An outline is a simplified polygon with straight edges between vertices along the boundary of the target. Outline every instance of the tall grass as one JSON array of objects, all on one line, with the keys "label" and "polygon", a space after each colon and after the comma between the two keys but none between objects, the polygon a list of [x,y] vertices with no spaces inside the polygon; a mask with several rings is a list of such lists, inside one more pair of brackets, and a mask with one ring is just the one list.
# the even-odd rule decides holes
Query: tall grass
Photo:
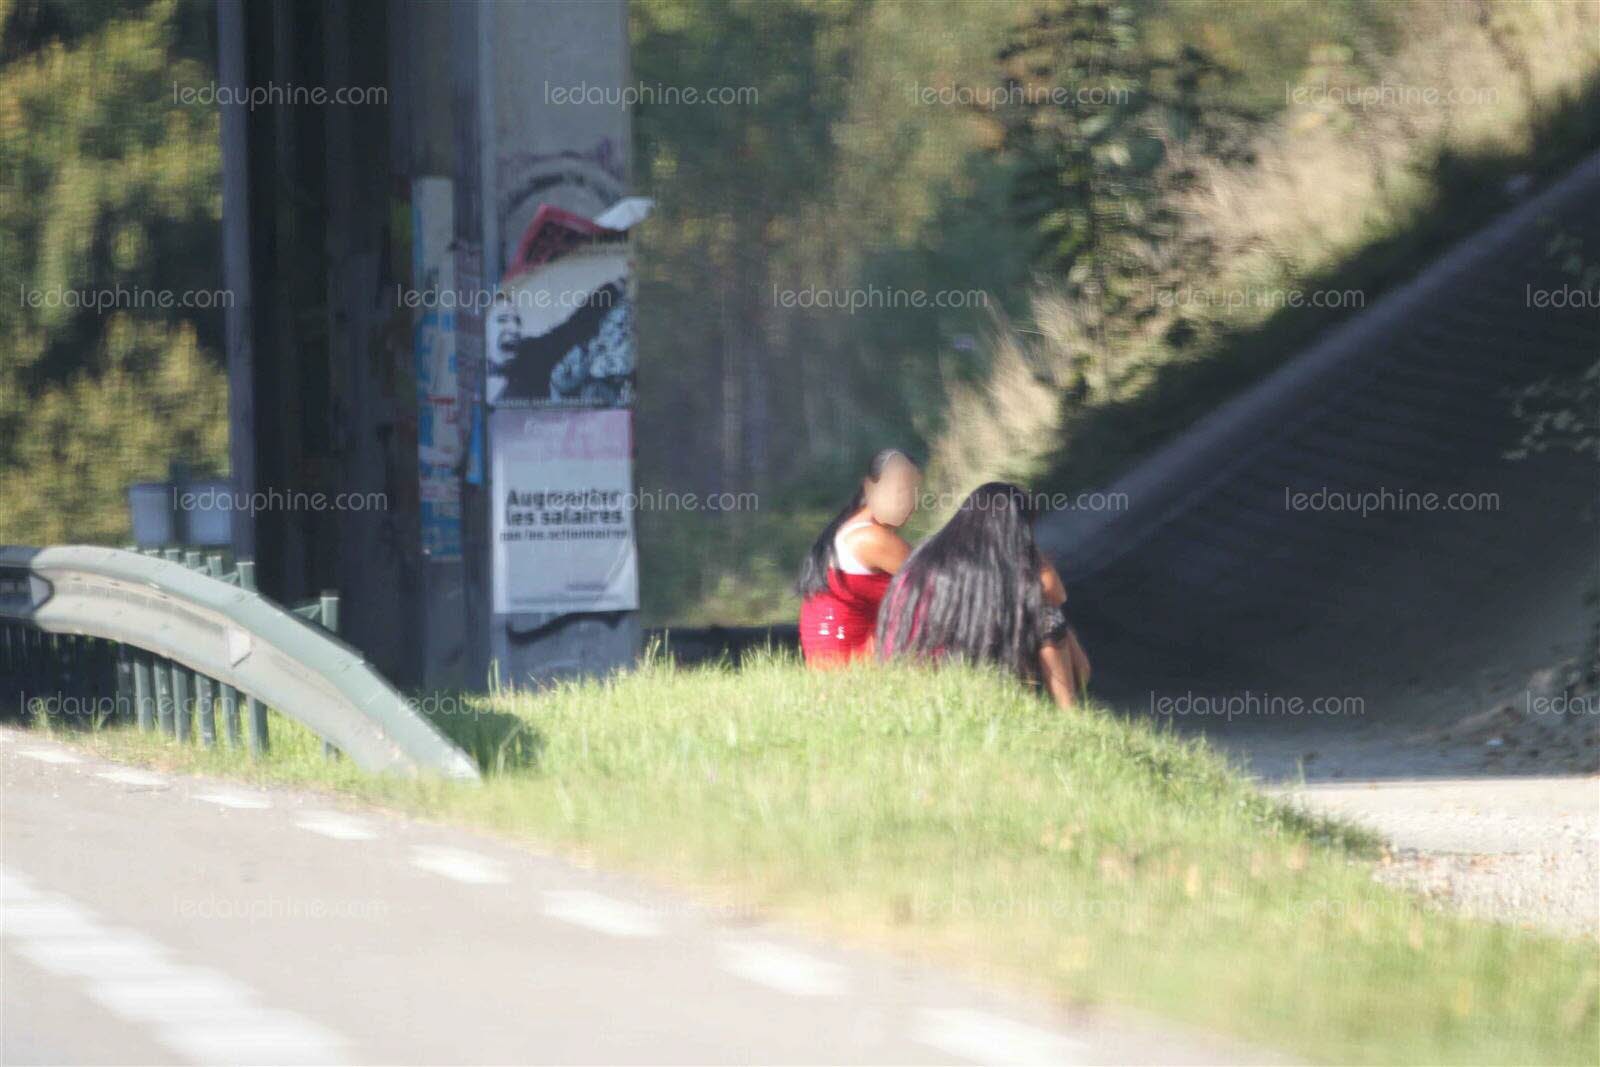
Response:
[{"label": "tall grass", "polygon": [[1459,919],[1373,882],[1382,849],[1367,835],[1295,812],[1258,794],[1205,746],[1094,710],[1064,715],[1012,680],[979,670],[862,669],[811,673],[782,655],[747,659],[744,669],[679,669],[658,660],[610,679],[471,697],[439,722],[488,768],[483,785],[373,778],[320,758],[314,738],[281,730],[268,761],[171,746],[127,730],[92,737],[103,750],[180,767],[335,788],[354,797],[492,830],[678,883],[701,895],[1036,990],[1064,1001],[1134,1007],[1330,1062],[1591,1062],[1600,1027],[1600,965],[1593,945]]}]

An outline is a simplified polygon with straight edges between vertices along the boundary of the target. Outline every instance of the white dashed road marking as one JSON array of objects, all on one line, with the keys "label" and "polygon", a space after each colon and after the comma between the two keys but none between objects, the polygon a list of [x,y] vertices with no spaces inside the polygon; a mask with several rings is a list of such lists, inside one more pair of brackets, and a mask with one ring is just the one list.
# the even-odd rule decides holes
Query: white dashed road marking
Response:
[{"label": "white dashed road marking", "polygon": [[194,799],[228,808],[247,810],[264,810],[271,807],[271,800],[264,796],[245,793],[227,792],[210,792],[194,794]]},{"label": "white dashed road marking", "polygon": [[70,753],[53,749],[33,748],[20,750],[20,754],[28,758],[38,761],[51,764],[76,764],[83,761],[79,757]]},{"label": "white dashed road marking", "polygon": [[142,935],[131,931],[112,931],[93,938],[59,938],[17,942],[16,951],[41,968],[62,976],[78,976],[100,979],[127,979],[150,975],[166,975],[172,968],[161,945]]},{"label": "white dashed road marking", "polygon": [[118,768],[113,770],[96,773],[96,777],[119,784],[141,787],[165,786],[169,780],[164,776],[156,773],[135,768]]},{"label": "white dashed road marking", "polygon": [[93,982],[88,992],[95,1000],[122,1017],[146,1022],[169,1023],[188,1018],[214,1019],[235,1012],[244,1004],[254,1011],[254,993],[242,984],[216,972],[201,968],[169,966],[162,972],[137,978]]},{"label": "white dashed road marking", "polygon": [[1085,1047],[1082,1042],[1071,1040],[1052,1032],[979,1011],[923,1009],[919,1014],[911,1036],[918,1042],[951,1054],[985,1064],[1044,1064],[1055,1065],[1079,1062]]},{"label": "white dashed road marking", "polygon": [[378,835],[367,822],[355,817],[332,811],[306,812],[296,820],[296,825],[302,829],[334,839],[348,841],[362,841],[376,839]]},{"label": "white dashed road marking", "polygon": [[419,868],[463,883],[480,885],[493,884],[504,884],[510,880],[502,864],[487,857],[465,850],[435,846],[415,846],[412,850],[412,864]]},{"label": "white dashed road marking", "polygon": [[103,931],[89,914],[69,902],[42,896],[32,900],[14,904],[7,900],[0,912],[0,936],[21,938],[30,940],[47,938],[98,937]]},{"label": "white dashed road marking", "polygon": [[362,819],[336,811],[308,811],[293,822],[300,829],[323,835],[337,841],[372,841],[378,839],[378,833]]},{"label": "white dashed road marking", "polygon": [[345,1044],[328,1030],[295,1015],[264,1009],[253,989],[216,971],[174,963],[168,950],[145,935],[127,929],[105,926],[90,912],[60,894],[37,890],[25,876],[0,868],[0,937],[20,955],[56,973],[86,978],[88,995],[119,1017],[154,1028],[156,1039],[178,1054],[201,1063],[330,1063],[345,1059]]},{"label": "white dashed road marking", "polygon": [[324,1065],[343,1061],[339,1040],[326,1030],[299,1017],[280,1012],[252,1011],[245,1017],[221,1017],[164,1027],[157,1034],[161,1041],[200,1064]]},{"label": "white dashed road marking", "polygon": [[583,890],[548,891],[543,894],[544,912],[547,916],[586,927],[618,937],[652,937],[660,934],[660,927],[654,915],[647,909],[594,892]]},{"label": "white dashed road marking", "polygon": [[723,968],[741,977],[795,996],[839,996],[848,990],[846,970],[841,966],[780,944],[762,941],[724,941],[719,946],[719,957]]}]

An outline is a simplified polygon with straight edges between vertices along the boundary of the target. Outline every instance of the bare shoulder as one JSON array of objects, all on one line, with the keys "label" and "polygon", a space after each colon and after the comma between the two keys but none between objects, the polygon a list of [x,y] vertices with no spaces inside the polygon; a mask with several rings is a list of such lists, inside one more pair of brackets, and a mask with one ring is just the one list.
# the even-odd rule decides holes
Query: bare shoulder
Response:
[{"label": "bare shoulder", "polygon": [[863,548],[905,546],[906,542],[896,531],[875,522],[868,522],[846,533],[846,542],[858,550]]},{"label": "bare shoulder", "polygon": [[870,523],[849,532],[845,539],[851,549],[862,562],[873,568],[891,573],[897,570],[909,554],[910,546],[896,531],[875,523]]}]

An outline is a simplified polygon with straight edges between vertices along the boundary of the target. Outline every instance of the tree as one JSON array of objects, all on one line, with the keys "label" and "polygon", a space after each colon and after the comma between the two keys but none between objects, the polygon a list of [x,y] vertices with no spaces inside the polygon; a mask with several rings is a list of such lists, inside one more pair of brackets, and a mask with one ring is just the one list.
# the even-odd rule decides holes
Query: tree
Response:
[{"label": "tree", "polygon": [[1247,117],[1221,94],[1231,74],[1195,45],[1186,42],[1169,55],[1153,54],[1141,41],[1134,5],[1123,0],[1057,0],[1017,27],[997,56],[1003,72],[998,89],[1004,133],[1000,150],[1015,159],[1016,173],[1012,203],[1019,222],[1034,237],[1034,265],[1065,284],[1068,294],[1095,308],[1086,318],[1103,330],[1106,322],[1149,305],[1136,299],[1161,275],[1177,276],[1184,265],[1199,259],[1204,249],[1184,246],[1181,222],[1173,206],[1175,196],[1196,180],[1179,149],[1221,159],[1236,152]]},{"label": "tree", "polygon": [[223,303],[216,255],[219,214],[217,116],[214,108],[180,106],[174,87],[199,85],[211,77],[206,56],[210,5],[167,0],[138,7],[37,0],[0,6],[5,45],[0,50],[0,543],[115,542],[127,536],[126,484],[165,476],[173,459],[222,469],[227,454],[226,383],[215,356]]}]

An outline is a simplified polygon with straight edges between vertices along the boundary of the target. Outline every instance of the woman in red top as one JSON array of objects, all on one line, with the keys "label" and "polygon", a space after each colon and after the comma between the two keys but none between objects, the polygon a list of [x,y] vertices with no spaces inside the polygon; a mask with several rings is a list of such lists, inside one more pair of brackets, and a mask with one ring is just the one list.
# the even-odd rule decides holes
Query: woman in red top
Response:
[{"label": "woman in red top", "polygon": [[854,497],[824,529],[803,562],[796,588],[802,599],[799,629],[801,649],[808,666],[833,666],[872,654],[879,604],[891,578],[910,553],[910,547],[897,532],[914,511],[921,475],[915,463],[898,449],[885,449],[874,455]]}]

